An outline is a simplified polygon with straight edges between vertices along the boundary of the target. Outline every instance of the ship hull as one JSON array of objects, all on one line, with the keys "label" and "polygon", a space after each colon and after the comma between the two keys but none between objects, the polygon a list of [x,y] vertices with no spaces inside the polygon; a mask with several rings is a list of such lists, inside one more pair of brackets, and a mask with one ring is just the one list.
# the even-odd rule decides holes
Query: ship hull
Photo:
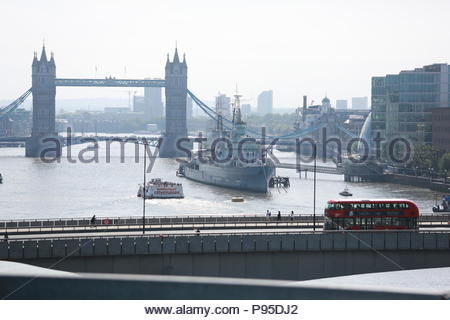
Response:
[{"label": "ship hull", "polygon": [[267,165],[265,166],[239,167],[220,167],[201,163],[197,170],[188,165],[184,165],[183,172],[185,177],[192,180],[206,184],[229,188],[264,193],[268,191],[268,184],[271,177],[275,175],[275,167]]}]

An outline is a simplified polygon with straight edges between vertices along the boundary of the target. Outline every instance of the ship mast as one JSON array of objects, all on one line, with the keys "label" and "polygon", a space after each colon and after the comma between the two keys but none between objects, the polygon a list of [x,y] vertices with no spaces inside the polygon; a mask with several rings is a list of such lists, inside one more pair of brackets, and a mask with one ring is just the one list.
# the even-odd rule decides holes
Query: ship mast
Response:
[{"label": "ship mast", "polygon": [[233,106],[233,124],[245,124],[245,123],[242,119],[241,111],[240,106],[240,97],[242,97],[242,95],[239,95],[236,87],[236,93],[234,96],[234,100],[232,104]]}]

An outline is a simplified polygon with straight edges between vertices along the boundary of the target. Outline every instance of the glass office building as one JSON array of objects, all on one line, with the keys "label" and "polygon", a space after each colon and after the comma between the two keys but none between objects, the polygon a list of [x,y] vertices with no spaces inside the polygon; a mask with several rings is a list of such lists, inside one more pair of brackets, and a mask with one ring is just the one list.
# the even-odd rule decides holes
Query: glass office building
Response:
[{"label": "glass office building", "polygon": [[422,143],[431,144],[432,140],[431,108],[450,108],[449,81],[448,64],[434,64],[408,71],[402,71],[398,74],[387,75],[383,77],[372,77],[372,96],[371,100],[372,114],[372,137],[376,137],[378,133],[383,138],[389,141],[398,137],[405,138],[414,144]]}]

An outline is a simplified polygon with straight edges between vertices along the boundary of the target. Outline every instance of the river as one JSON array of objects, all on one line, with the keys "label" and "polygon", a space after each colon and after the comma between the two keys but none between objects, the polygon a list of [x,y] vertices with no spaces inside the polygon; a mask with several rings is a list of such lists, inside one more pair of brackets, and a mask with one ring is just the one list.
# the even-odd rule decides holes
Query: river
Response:
[{"label": "river", "polygon": [[[98,150],[99,156],[99,163],[82,163],[78,160],[74,163],[69,162],[65,147],[60,163],[44,163],[38,159],[24,158],[24,148],[0,148],[0,171],[4,178],[4,183],[0,185],[0,219],[23,219],[89,217],[95,214],[99,217],[138,216],[142,215],[142,200],[136,197],[138,185],[143,179],[143,158],[139,157],[139,163],[135,162],[134,144],[126,145],[124,162],[120,161],[120,143],[113,143],[111,147],[111,160],[107,163],[105,142],[101,142]],[[272,189],[267,195],[215,187],[195,182],[175,175],[178,164],[174,159],[165,159],[157,158],[152,171],[147,175],[147,179],[156,177],[171,181],[183,183],[185,199],[146,200],[146,215],[153,215],[244,214],[264,214],[268,209],[276,213],[279,209],[283,215],[293,210],[295,214],[313,214],[313,173],[308,173],[308,179],[300,179],[295,170],[285,169],[277,169],[277,174],[290,177],[291,185],[289,189]],[[429,213],[435,201],[435,193],[427,189],[393,184],[369,183],[347,183],[355,198],[365,199],[386,198],[407,198],[416,202],[422,213]],[[337,194],[347,186],[342,176],[317,174],[317,190],[316,211],[318,215],[322,214],[327,200],[341,197]],[[281,162],[295,162],[295,153],[274,152]],[[231,203],[232,196],[243,196],[245,201],[241,203]],[[72,146],[72,154],[75,155],[87,145]],[[85,159],[94,155],[92,151],[85,154]]]}]

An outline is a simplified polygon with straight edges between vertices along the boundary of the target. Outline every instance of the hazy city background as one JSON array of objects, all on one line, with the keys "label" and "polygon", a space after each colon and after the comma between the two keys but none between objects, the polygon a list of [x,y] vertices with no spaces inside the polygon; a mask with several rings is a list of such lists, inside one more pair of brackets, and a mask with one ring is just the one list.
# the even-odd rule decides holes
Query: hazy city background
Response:
[{"label": "hazy city background", "polygon": [[[212,100],[219,90],[229,95],[233,93],[237,83],[240,92],[255,106],[259,92],[270,89],[274,90],[274,109],[295,107],[301,105],[301,95],[306,94],[318,102],[327,94],[334,101],[340,99],[350,100],[355,96],[370,97],[370,76],[392,73],[418,66],[450,60],[450,44],[447,40],[449,1],[188,1],[45,1],[3,1],[0,5],[2,30],[15,30],[2,33],[0,73],[8,77],[1,79],[0,100],[15,99],[26,88],[30,87],[30,61],[33,50],[40,51],[44,38],[49,50],[54,51],[58,67],[57,75],[68,77],[103,77],[107,76],[139,78],[163,76],[163,65],[167,52],[172,52],[176,40],[181,53],[186,52],[189,69],[189,87],[206,100]],[[128,89],[92,89],[83,91],[83,97],[117,99],[113,106],[128,106]],[[57,100],[78,98],[81,92],[75,88],[60,88],[57,94]],[[97,108],[96,100],[82,100],[79,104],[80,108]],[[76,108],[75,104],[59,100],[57,108]]]}]

